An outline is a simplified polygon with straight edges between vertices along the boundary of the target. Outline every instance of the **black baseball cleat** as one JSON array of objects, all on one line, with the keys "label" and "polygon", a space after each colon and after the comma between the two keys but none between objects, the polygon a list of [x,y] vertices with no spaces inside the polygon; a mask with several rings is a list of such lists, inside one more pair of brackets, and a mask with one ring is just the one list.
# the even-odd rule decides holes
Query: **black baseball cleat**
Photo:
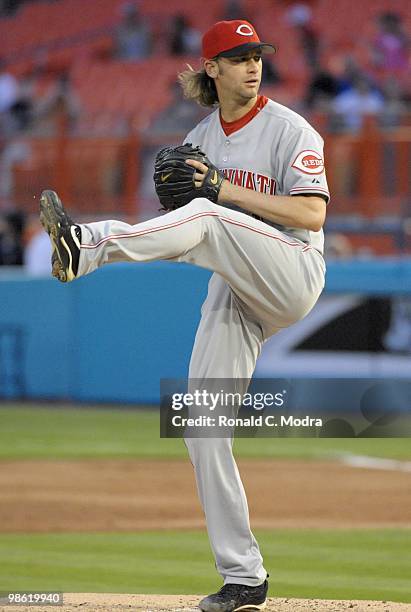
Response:
[{"label": "black baseball cleat", "polygon": [[256,587],[239,584],[229,583],[225,584],[217,593],[209,595],[200,601],[199,608],[204,612],[233,612],[241,610],[261,610],[265,608],[266,604],[266,599],[268,588],[268,582],[266,579],[265,582]]},{"label": "black baseball cleat", "polygon": [[46,232],[49,234],[53,249],[52,256],[52,275],[62,282],[70,282],[76,278],[78,271],[80,251],[81,231],[80,227],[73,222],[66,212],[56,192],[50,190],[46,190],[42,192],[40,200],[40,220]]}]

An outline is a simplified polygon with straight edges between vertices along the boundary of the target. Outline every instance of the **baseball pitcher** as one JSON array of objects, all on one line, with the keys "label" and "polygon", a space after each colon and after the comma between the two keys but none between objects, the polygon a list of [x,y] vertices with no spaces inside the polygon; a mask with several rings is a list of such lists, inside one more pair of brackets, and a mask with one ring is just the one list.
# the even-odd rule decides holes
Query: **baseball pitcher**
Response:
[{"label": "baseball pitcher", "polygon": [[[163,259],[194,264],[213,271],[195,340],[189,371],[190,379],[224,378],[250,381],[263,343],[276,332],[300,320],[313,308],[324,286],[323,227],[329,194],[324,169],[322,138],[305,119],[289,109],[259,94],[263,54],[276,51],[272,45],[261,42],[253,26],[245,20],[219,21],[204,34],[202,42],[202,67],[198,71],[187,69],[178,76],[186,97],[214,110],[190,132],[180,147],[163,149],[157,154],[154,176],[156,191],[166,214],[133,226],[114,220],[79,225],[70,219],[55,192],[47,190],[41,196],[41,221],[53,244],[52,273],[62,282],[71,281],[111,262],[144,262]],[[230,612],[242,609],[261,609],[265,606],[268,584],[259,547],[250,529],[246,496],[233,455],[231,438],[191,438],[185,440],[194,469],[216,567],[225,583],[219,591],[204,598],[198,605],[205,612]]]}]

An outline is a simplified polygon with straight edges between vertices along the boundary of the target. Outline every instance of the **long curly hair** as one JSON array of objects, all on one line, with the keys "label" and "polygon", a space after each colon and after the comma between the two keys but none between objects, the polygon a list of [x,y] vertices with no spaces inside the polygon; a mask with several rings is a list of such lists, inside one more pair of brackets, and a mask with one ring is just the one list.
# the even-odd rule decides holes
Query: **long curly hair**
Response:
[{"label": "long curly hair", "polygon": [[212,107],[218,105],[218,99],[217,92],[214,81],[211,77],[209,77],[204,69],[195,70],[187,63],[187,69],[178,74],[178,80],[183,89],[184,96],[188,99],[196,101],[200,105],[206,107]]}]

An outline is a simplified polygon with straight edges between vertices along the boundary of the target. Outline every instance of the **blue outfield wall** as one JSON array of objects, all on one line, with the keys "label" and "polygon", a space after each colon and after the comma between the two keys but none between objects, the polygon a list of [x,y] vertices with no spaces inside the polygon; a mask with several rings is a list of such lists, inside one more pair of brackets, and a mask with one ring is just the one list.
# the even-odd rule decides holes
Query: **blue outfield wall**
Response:
[{"label": "blue outfield wall", "polygon": [[390,295],[411,295],[411,258],[396,259],[392,258],[379,259],[365,259],[330,262],[327,264],[326,289],[327,293],[357,293],[377,296]]},{"label": "blue outfield wall", "polygon": [[[52,279],[33,279],[20,274],[4,273],[0,278],[0,397],[55,398],[82,401],[145,403],[158,403],[160,378],[181,378],[187,375],[189,359],[200,315],[201,304],[206,296],[209,272],[192,266],[161,262],[141,265],[114,264],[71,284],[63,285]],[[411,259],[395,260],[386,259],[328,263],[326,291],[330,293],[358,293],[374,295],[411,294]],[[14,328],[22,333],[22,347],[20,352],[15,351],[13,333]]]},{"label": "blue outfield wall", "polygon": [[[19,275],[2,277],[0,284],[1,305],[0,312],[0,397],[11,397],[23,394],[33,398],[54,398],[83,401],[155,403],[159,397],[159,377],[184,377],[187,372],[190,355],[200,315],[201,304],[206,295],[209,273],[191,266],[163,263],[153,263],[145,265],[114,264],[66,286],[51,279],[32,279]],[[24,340],[23,363],[15,363],[13,341],[6,337],[2,339],[2,333],[14,326],[23,330]],[[17,370],[24,380],[21,386],[15,384],[11,376]]]}]

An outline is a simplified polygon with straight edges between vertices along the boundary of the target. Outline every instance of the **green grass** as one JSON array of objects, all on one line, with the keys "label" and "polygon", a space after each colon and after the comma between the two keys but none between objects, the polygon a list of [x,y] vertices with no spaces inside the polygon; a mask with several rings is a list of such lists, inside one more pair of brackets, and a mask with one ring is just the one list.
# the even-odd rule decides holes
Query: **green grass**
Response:
[{"label": "green grass", "polygon": [[[105,408],[57,406],[6,404],[0,404],[0,459],[59,458],[187,458],[187,453],[183,441],[178,439],[161,439],[159,433],[159,413],[153,409],[141,410],[132,410],[119,407]],[[235,440],[236,456],[254,458],[289,458],[316,459],[343,452],[401,459],[411,459],[411,444],[408,438],[348,439],[325,439],[302,438],[296,439],[245,438]]]},{"label": "green grass", "polygon": [[[207,593],[215,589],[219,583],[205,532],[165,532],[156,532],[109,534],[0,534],[0,590],[57,590],[68,592]],[[265,564],[271,575],[271,594],[284,597],[378,599],[411,602],[409,579],[411,572],[411,530],[404,529],[378,530],[269,530],[256,532],[265,558]],[[57,458],[188,458],[183,440],[160,439],[158,412],[149,409],[136,411],[115,406],[111,408],[96,408],[83,406],[21,405],[9,403],[0,405],[0,459]],[[316,459],[343,452],[407,459],[411,457],[409,439],[302,439],[238,439],[235,444],[237,456],[255,458],[289,458]]]},{"label": "green grass", "polygon": [[[44,590],[72,592],[175,593],[198,594],[207,593],[219,586],[219,578],[215,571],[206,535],[202,532],[163,532],[108,534],[72,534],[0,535],[0,590]],[[265,560],[265,565],[271,575],[270,584],[270,596],[337,599],[369,599],[411,602],[409,577],[411,573],[411,530],[341,530],[337,532],[325,530],[265,530],[256,532]]]}]

